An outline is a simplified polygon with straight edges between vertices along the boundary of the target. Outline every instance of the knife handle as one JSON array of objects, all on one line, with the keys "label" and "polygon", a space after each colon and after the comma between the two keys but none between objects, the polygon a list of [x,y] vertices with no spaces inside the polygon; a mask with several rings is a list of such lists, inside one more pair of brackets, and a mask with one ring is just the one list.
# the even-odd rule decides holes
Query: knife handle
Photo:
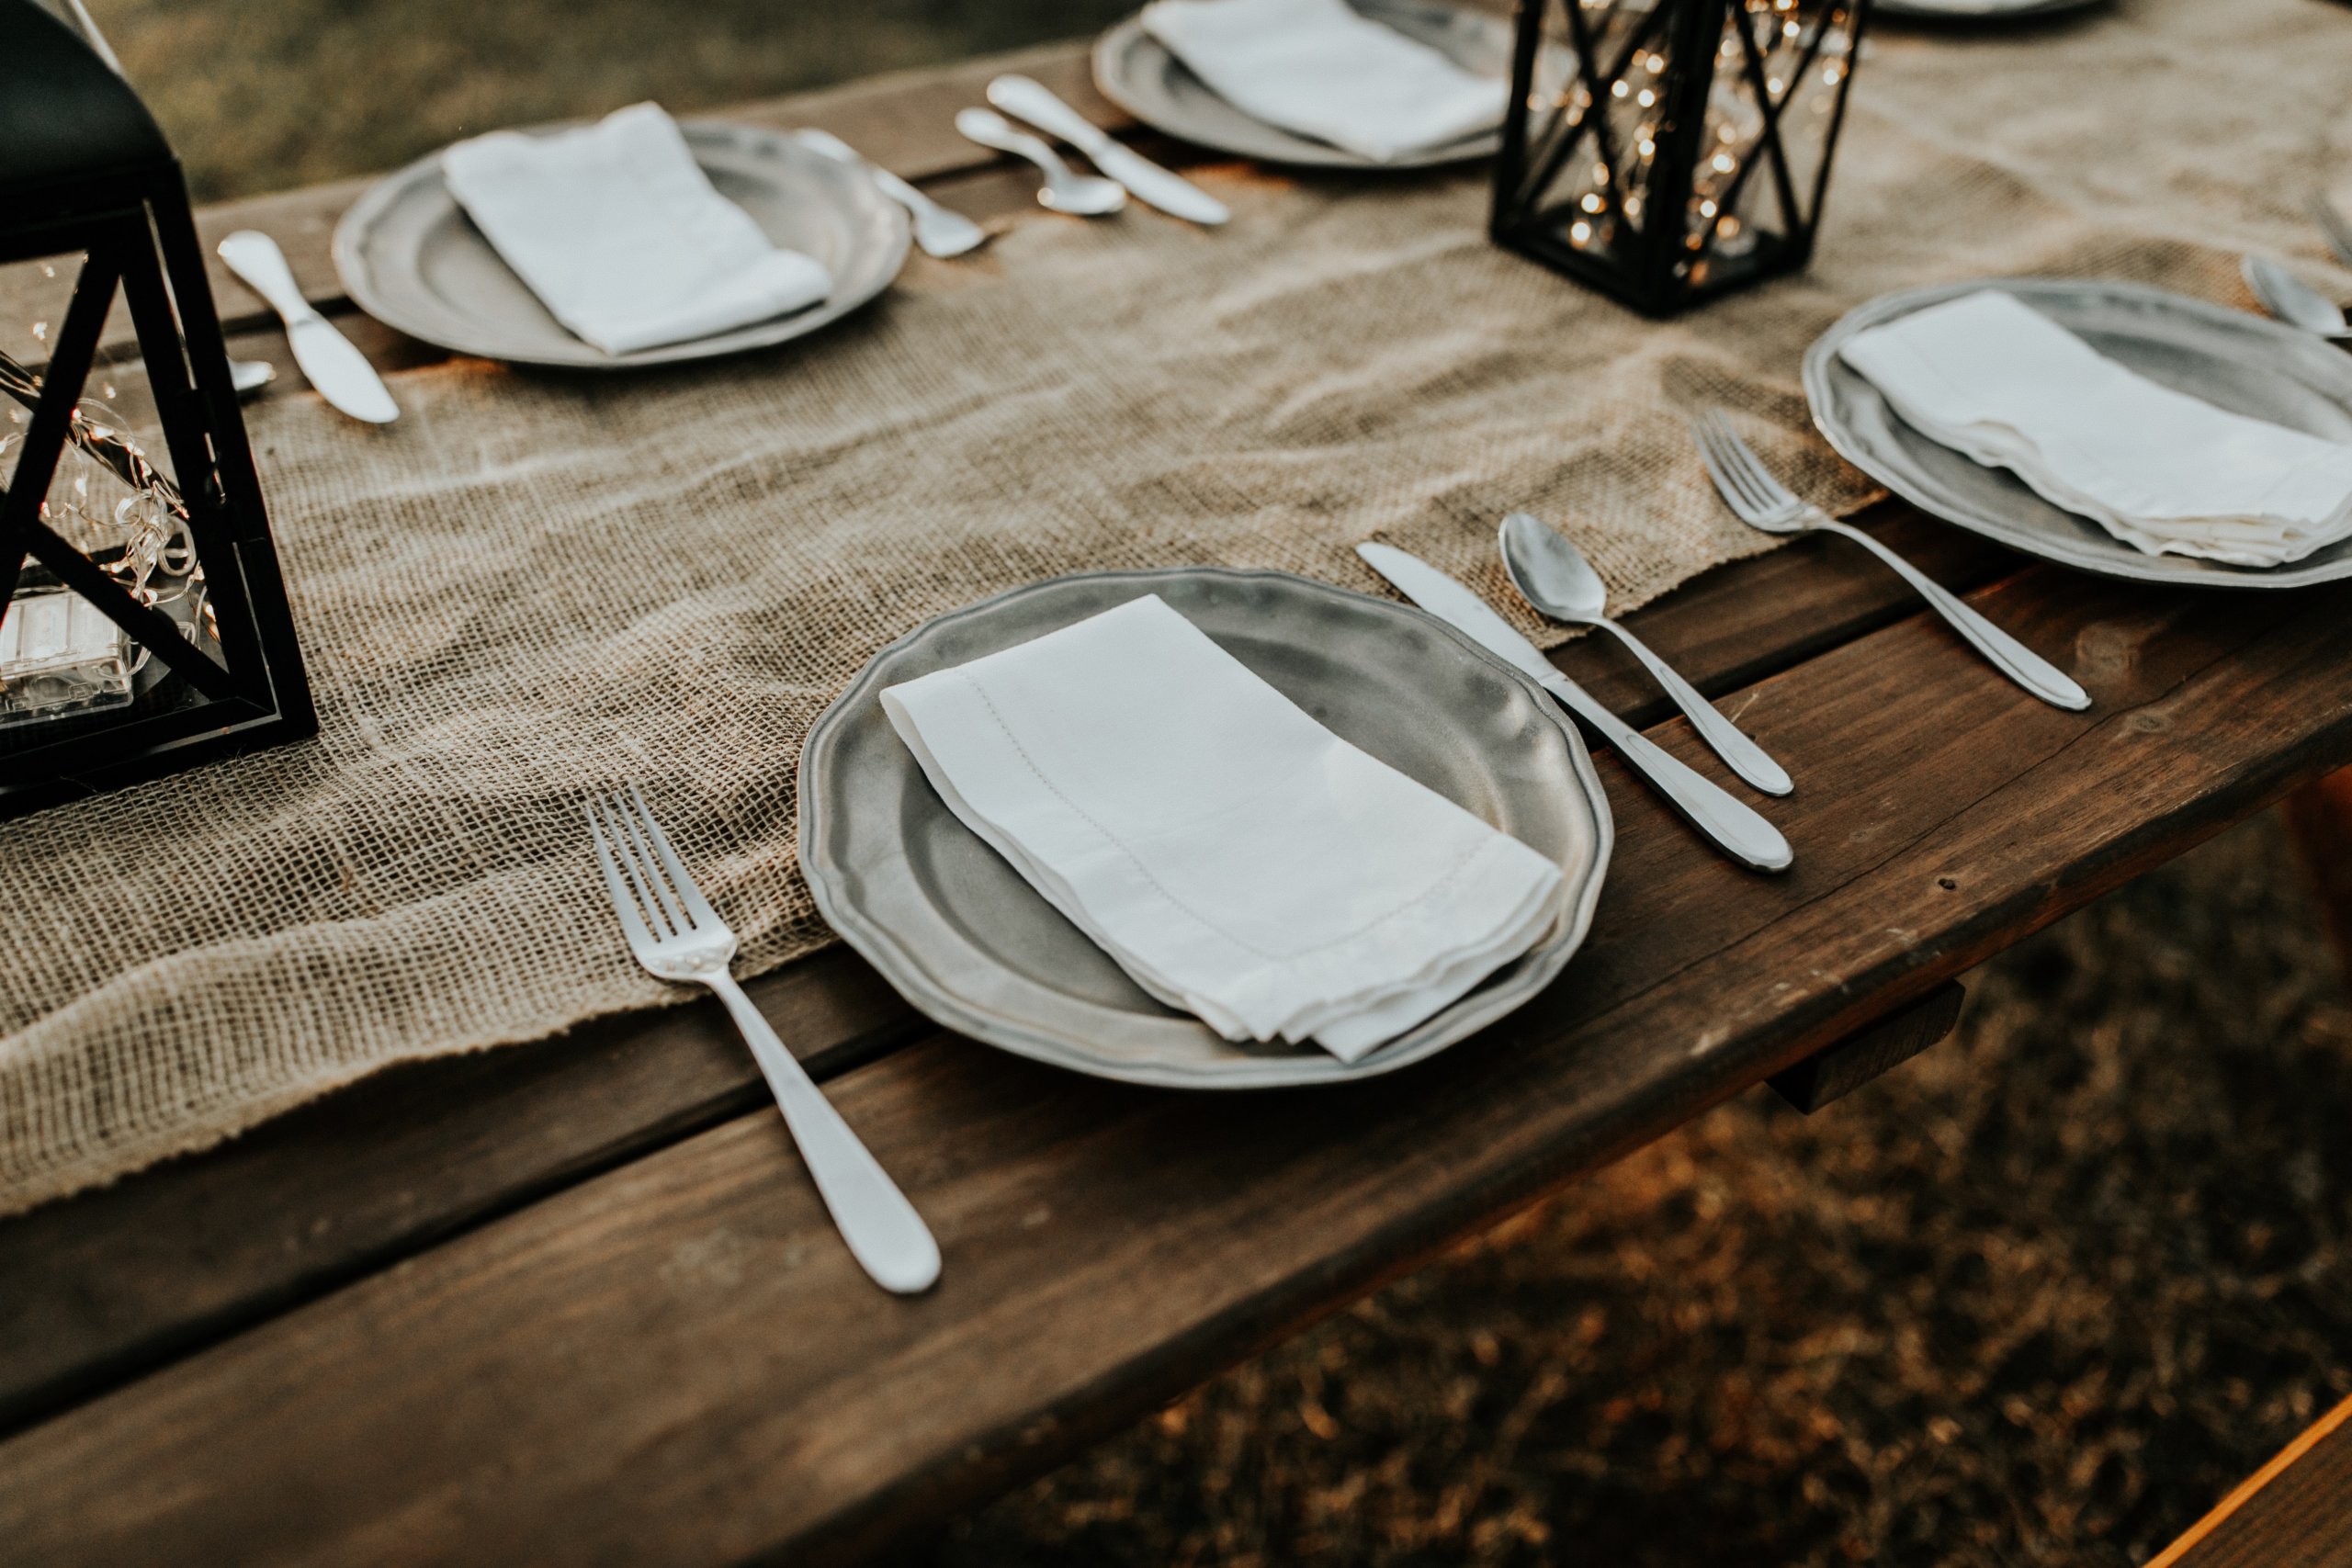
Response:
[{"label": "knife handle", "polygon": [[1091,157],[1110,142],[1110,136],[1079,113],[1041,83],[1017,73],[995,76],[987,85],[986,97],[995,107],[1026,121]]},{"label": "knife handle", "polygon": [[243,229],[222,238],[216,252],[233,273],[257,293],[284,320],[291,324],[317,314],[303,294],[279,246],[265,233]]},{"label": "knife handle", "polygon": [[1547,688],[1618,750],[1620,756],[1695,827],[1732,858],[1758,871],[1781,871],[1792,863],[1792,852],[1784,837],[1763,817],[1643,736],[1565,676],[1545,682]]}]

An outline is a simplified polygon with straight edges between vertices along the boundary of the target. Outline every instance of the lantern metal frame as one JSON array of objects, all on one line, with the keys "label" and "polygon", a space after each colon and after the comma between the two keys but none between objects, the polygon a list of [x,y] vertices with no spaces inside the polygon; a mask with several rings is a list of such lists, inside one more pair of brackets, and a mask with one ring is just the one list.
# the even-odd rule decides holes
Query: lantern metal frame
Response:
[{"label": "lantern metal frame", "polygon": [[[1868,10],[1868,0],[1833,0],[1848,15],[1844,62],[1815,168],[1804,201],[1781,135],[1781,115],[1817,61],[1830,32],[1817,27],[1776,99],[1769,85],[1765,46],[1749,25],[1730,25],[1752,11],[1742,0],[1657,0],[1612,44],[1591,21],[1582,0],[1519,0],[1510,101],[1495,170],[1489,234],[1495,243],[1598,288],[1653,318],[1668,316],[1715,296],[1801,268],[1812,254]],[[1762,121],[1756,141],[1720,199],[1729,213],[1760,168],[1771,182],[1785,230],[1757,231],[1750,254],[1734,258],[1717,253],[1713,224],[1693,249],[1687,216],[1704,145],[1720,44],[1727,34],[1741,39],[1736,65]],[[1668,62],[1656,94],[1659,130],[1639,218],[1625,209],[1625,168],[1607,111],[1612,88],[1653,51]],[[1546,197],[1569,160],[1589,145],[1612,174],[1597,193],[1604,205],[1597,214]],[[1577,244],[1567,236],[1577,221],[1610,220],[1612,237],[1607,245]],[[1539,105],[1539,76],[1560,75],[1556,62],[1571,51],[1574,70],[1557,88],[1558,106]],[[1546,43],[1546,23],[1555,5],[1566,19],[1567,47]]]},{"label": "lantern metal frame", "polygon": [[[0,608],[7,605],[29,560],[100,611],[166,668],[170,700],[141,700],[125,708],[48,718],[13,729],[0,748],[0,819],[242,750],[314,735],[318,724],[180,166],[136,95],[86,39],[30,0],[0,0],[0,265],[82,254],[81,267],[38,385],[17,460],[0,491]],[[216,662],[170,615],[141,601],[46,523],[41,513],[100,350],[117,292],[126,300],[221,655]]]}]

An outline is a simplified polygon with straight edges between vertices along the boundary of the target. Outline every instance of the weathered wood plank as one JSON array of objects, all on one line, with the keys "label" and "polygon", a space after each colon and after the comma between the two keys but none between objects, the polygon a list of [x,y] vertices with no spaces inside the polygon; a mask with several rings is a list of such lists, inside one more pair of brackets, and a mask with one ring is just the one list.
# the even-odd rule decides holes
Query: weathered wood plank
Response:
[{"label": "weathered wood plank", "polygon": [[[531,1046],[409,1066],[290,1114],[240,1141],[6,1222],[0,1232],[0,1431],[51,1409],[631,1156],[766,1104],[765,1088],[718,1003],[702,999],[679,1008],[599,1020]],[[750,994],[811,1072],[828,1077],[926,1031],[922,1021],[856,955],[838,948],[747,984]]]},{"label": "weathered wood plank", "polygon": [[[0,1224],[0,1278],[40,1281],[37,1289],[0,1291],[0,1431],[6,1431],[571,1181],[760,1103],[757,1073],[714,1008],[695,1008],[603,1023],[537,1047],[408,1068],[383,1082],[364,1084],[225,1147]],[[1706,574],[1628,622],[1705,691],[1728,692],[1915,611],[1906,591],[1858,550],[1817,539]],[[911,1015],[854,957],[842,953],[754,984],[754,996],[820,1077],[890,1031],[903,1039]],[[1893,505],[1868,520],[1874,532],[1963,588],[2007,570],[2015,558]],[[1589,641],[1559,650],[1559,662],[1645,728],[1669,720],[1666,700],[1613,649]]]},{"label": "weathered wood plank", "polygon": [[1991,611],[2042,647],[2066,650],[2100,705],[2078,716],[2034,704],[1913,618],[1801,665],[1757,689],[1748,721],[1808,784],[1787,805],[1800,861],[1784,879],[1752,878],[1696,850],[1610,760],[1603,766],[1623,836],[1591,948],[1550,992],[1479,1040],[1409,1074],[1314,1096],[1193,1097],[1101,1084],[937,1038],[834,1080],[835,1099],[932,1220],[948,1256],[940,1289],[915,1302],[881,1298],[855,1273],[771,1120],[745,1116],[559,1194],[0,1445],[0,1532],[30,1562],[733,1562],[774,1551],[798,1563],[847,1554],[1038,1467],[1489,1219],[1913,998],[2030,931],[2352,755],[2352,590],[2274,599],[2165,594],[2037,569],[1991,595]]},{"label": "weathered wood plank", "polygon": [[1911,1006],[1769,1077],[1770,1087],[1791,1107],[1809,1116],[1879,1077],[1948,1037],[1956,1025],[1965,998],[1964,987],[1951,980]]},{"label": "weathered wood plank", "polygon": [[2352,1563],[2352,1399],[2346,1400],[2295,1439],[2149,1564],[2146,1568],[2346,1568]]},{"label": "weathered wood plank", "polygon": [[2316,781],[2290,798],[2287,814],[2291,831],[2313,882],[2323,912],[2348,983],[2352,983],[2352,768]]}]

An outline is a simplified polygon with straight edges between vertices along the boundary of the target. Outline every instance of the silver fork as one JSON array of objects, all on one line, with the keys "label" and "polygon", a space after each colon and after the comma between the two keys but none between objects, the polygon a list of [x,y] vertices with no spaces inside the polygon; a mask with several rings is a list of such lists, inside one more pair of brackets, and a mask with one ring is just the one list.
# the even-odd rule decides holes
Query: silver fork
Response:
[{"label": "silver fork", "polygon": [[2030,693],[2059,707],[2076,711],[2090,705],[2090,697],[2075,681],[2009,636],[1871,536],[1800,500],[1768,471],[1719,411],[1708,410],[1690,422],[1703,460],[1718,491],[1736,513],[1750,525],[1777,536],[1816,531],[1832,532],[1861,545],[1895,571],[1985,658]]},{"label": "silver fork", "polygon": [[707,986],[720,998],[751,1047],[821,1196],[853,1255],[875,1281],[895,1293],[917,1293],[936,1281],[942,1263],[936,1243],[919,1214],[799,1065],[728,972],[737,948],[736,937],[703,897],[635,785],[586,806],[594,844],[614,907],[637,961],[658,978]]},{"label": "silver fork", "polygon": [[2324,193],[2314,193],[2312,198],[2312,212],[2340,260],[2352,266],[2352,223]]}]

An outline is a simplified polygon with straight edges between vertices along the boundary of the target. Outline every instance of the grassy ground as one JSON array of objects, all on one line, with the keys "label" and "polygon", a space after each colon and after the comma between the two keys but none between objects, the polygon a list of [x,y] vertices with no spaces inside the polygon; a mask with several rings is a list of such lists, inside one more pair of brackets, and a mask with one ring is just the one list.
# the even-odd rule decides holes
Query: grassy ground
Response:
[{"label": "grassy ground", "polygon": [[[1752,1094],[1214,1384],[1048,1479],[957,1524],[935,1551],[943,1565],[1611,1563],[2125,1564],[2138,1562],[2328,1404],[2352,1391],[2352,1017],[2280,828],[2262,818],[2042,935],[1979,972],[1959,1038],[1811,1120]],[[89,0],[184,155],[199,197],[216,197],[392,166],[466,132],[657,99],[683,110],[1090,30],[1127,7],[1123,0],[869,0],[853,12],[780,0],[576,0],[570,6],[447,0]]]},{"label": "grassy ground", "polygon": [[681,112],[1094,31],[1136,7],[1129,0],[860,0],[853,6],[793,0],[85,0],[183,158],[197,199],[214,199],[392,168],[459,137],[507,125],[597,113],[649,97]]}]

